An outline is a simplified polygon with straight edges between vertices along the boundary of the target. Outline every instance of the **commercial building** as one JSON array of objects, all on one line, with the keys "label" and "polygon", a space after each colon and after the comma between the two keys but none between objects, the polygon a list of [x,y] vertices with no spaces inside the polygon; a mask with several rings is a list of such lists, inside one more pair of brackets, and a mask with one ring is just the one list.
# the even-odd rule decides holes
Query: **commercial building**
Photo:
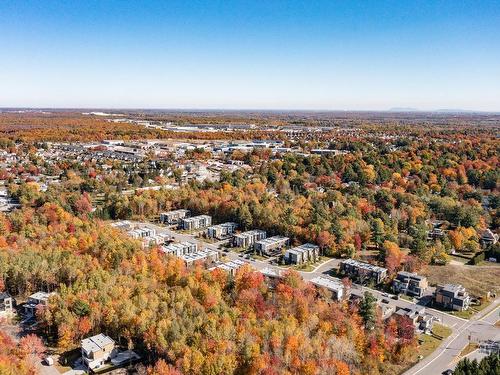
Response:
[{"label": "commercial building", "polygon": [[92,371],[101,368],[117,354],[117,351],[114,340],[102,333],[95,336],[87,338],[81,341],[81,349],[82,361],[87,368]]},{"label": "commercial building", "polygon": [[207,230],[207,236],[210,238],[218,239],[220,240],[228,238],[232,235],[237,227],[237,224],[233,222],[227,222],[225,223],[224,223],[208,227]]},{"label": "commercial building", "polygon": [[177,209],[179,210],[175,210],[161,213],[159,219],[160,223],[171,225],[181,224],[182,219],[189,217],[190,213],[190,211],[186,209]]},{"label": "commercial building", "polygon": [[302,264],[310,261],[315,262],[319,256],[319,246],[309,243],[308,243],[289,249],[285,252],[284,259],[286,263],[291,264]]},{"label": "commercial building", "polygon": [[462,285],[456,284],[446,284],[444,285],[438,285],[434,293],[434,303],[438,306],[447,309],[459,311],[468,310],[470,303],[470,297],[468,293]]},{"label": "commercial building", "polygon": [[179,257],[188,254],[196,253],[198,249],[197,243],[186,241],[185,242],[177,243],[173,243],[166,245],[161,246],[160,250],[165,253],[171,255],[173,255]]},{"label": "commercial building", "polygon": [[280,252],[284,248],[288,246],[289,242],[289,238],[282,236],[275,236],[263,239],[258,241],[254,243],[254,248],[256,252],[267,256],[274,255]]},{"label": "commercial building", "polygon": [[266,232],[262,230],[252,230],[233,235],[232,243],[233,242],[233,247],[237,247],[247,249],[253,246],[256,242],[266,238]]},{"label": "commercial building", "polygon": [[329,277],[319,276],[310,280],[310,282],[314,285],[319,288],[324,288],[332,292],[332,298],[336,300],[340,300],[346,296],[345,288],[340,279]]},{"label": "commercial building", "polygon": [[194,230],[198,229],[205,228],[211,225],[212,221],[212,220],[211,216],[205,215],[198,215],[200,216],[195,216],[190,218],[186,218],[182,219],[182,228],[185,230]]},{"label": "commercial building", "polygon": [[362,262],[352,259],[348,259],[340,262],[340,272],[348,277],[361,283],[362,284],[366,283],[370,283],[378,284],[382,282],[387,276],[387,269],[382,267],[376,266],[368,263]]},{"label": "commercial building", "polygon": [[393,289],[395,293],[402,293],[407,294],[413,296],[422,297],[424,293],[428,286],[427,277],[423,276],[413,273],[402,271],[397,273],[397,275],[393,282]]}]

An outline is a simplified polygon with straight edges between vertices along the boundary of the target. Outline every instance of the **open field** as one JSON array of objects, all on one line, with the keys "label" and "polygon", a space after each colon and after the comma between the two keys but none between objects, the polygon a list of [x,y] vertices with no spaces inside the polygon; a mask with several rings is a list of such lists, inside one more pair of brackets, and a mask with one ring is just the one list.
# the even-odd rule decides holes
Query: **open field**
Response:
[{"label": "open field", "polygon": [[494,266],[471,266],[465,265],[461,266],[455,265],[448,265],[444,266],[429,266],[421,273],[428,277],[429,283],[432,285],[449,283],[451,279],[455,284],[461,284],[468,290],[471,295],[478,296],[485,295],[488,291],[492,291],[496,293],[500,293],[500,267]]}]

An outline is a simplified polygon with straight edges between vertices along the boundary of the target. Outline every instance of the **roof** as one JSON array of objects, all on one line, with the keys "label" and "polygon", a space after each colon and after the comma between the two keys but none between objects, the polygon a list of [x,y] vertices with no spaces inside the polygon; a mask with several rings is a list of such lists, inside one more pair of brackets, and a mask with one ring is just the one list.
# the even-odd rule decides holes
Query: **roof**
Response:
[{"label": "roof", "polygon": [[302,253],[307,252],[313,250],[318,250],[319,248],[319,246],[309,243],[307,243],[290,249],[286,252],[293,253]]},{"label": "roof", "polygon": [[9,293],[7,292],[0,292],[0,299],[2,300],[8,298],[10,298],[11,297]]},{"label": "roof", "polygon": [[310,282],[315,285],[320,287],[324,287],[330,290],[338,291],[339,290],[343,290],[344,286],[340,280],[341,279],[329,278],[322,276],[318,276],[318,277],[311,279]]},{"label": "roof", "polygon": [[108,336],[107,336],[101,333],[101,334],[84,339],[81,342],[81,347],[88,353],[100,351],[102,348],[108,345],[113,344],[116,342]]},{"label": "roof", "polygon": [[49,298],[53,293],[39,292],[37,292],[29,296],[29,298],[39,300],[48,300]]},{"label": "roof", "polygon": [[282,273],[281,270],[269,267],[266,267],[259,271],[265,276],[272,277],[276,277],[280,278],[282,277]]},{"label": "roof", "polygon": [[371,263],[362,262],[352,259],[348,259],[343,261],[342,260],[341,264],[347,264],[356,267],[376,272],[385,272],[388,270],[385,268],[370,264]]},{"label": "roof", "polygon": [[288,241],[289,239],[288,237],[280,236],[274,236],[268,238],[262,239],[256,242],[258,244],[271,244]]}]

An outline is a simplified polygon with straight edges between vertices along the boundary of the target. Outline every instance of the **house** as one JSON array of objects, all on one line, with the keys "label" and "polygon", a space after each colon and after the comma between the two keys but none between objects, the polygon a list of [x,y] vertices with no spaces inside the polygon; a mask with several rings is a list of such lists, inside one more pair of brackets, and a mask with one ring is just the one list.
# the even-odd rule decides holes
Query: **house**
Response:
[{"label": "house", "polygon": [[415,329],[425,331],[430,330],[434,321],[434,317],[431,315],[426,313],[425,307],[416,305],[410,307],[402,308],[398,308],[393,315],[397,320],[403,317],[408,318],[412,323]]},{"label": "house", "polygon": [[85,366],[92,371],[100,368],[117,355],[117,349],[115,345],[115,341],[102,333],[85,339],[81,340],[81,348],[82,360]]},{"label": "house", "polygon": [[387,270],[388,269],[352,259],[348,259],[340,262],[340,272],[345,275],[346,275],[352,279],[356,280],[362,284],[369,282],[373,282],[374,284],[378,284],[382,282],[387,276]]},{"label": "house", "polygon": [[160,215],[159,222],[165,224],[172,225],[176,224],[177,225],[181,223],[183,219],[189,217],[190,213],[190,211],[186,209],[178,209],[180,210],[175,210],[161,213]]},{"label": "house", "polygon": [[485,248],[494,245],[498,242],[499,238],[499,235],[494,233],[488,228],[489,229],[484,230],[481,235],[480,240],[481,245]]},{"label": "house", "polygon": [[185,242],[177,243],[173,243],[166,245],[161,246],[160,249],[163,252],[167,254],[177,256],[179,257],[187,254],[196,253],[198,249],[197,243],[186,241]]},{"label": "house", "polygon": [[6,315],[10,314],[14,312],[14,308],[15,302],[13,298],[11,297],[9,293],[5,292],[0,292],[0,317],[4,315]]},{"label": "house", "polygon": [[49,298],[53,295],[55,295],[55,293],[37,292],[29,296],[27,301],[24,305],[24,310],[25,314],[31,316],[35,316],[36,310],[41,307],[44,307],[48,305]]},{"label": "house", "polygon": [[255,242],[254,246],[254,250],[258,253],[269,256],[271,255],[275,255],[278,253],[289,244],[289,238],[282,236],[274,236],[272,237],[263,239]]},{"label": "house", "polygon": [[182,255],[180,257],[185,263],[186,267],[190,267],[194,265],[199,262],[206,264],[216,263],[219,259],[219,254],[217,251],[206,248],[206,249],[193,253]]},{"label": "house", "polygon": [[261,230],[252,230],[233,235],[232,242],[234,247],[237,247],[246,249],[252,247],[256,242],[266,238],[266,232]]},{"label": "house", "polygon": [[332,298],[338,301],[346,296],[345,289],[343,284],[340,279],[338,279],[331,277],[319,276],[309,280],[312,284],[319,288],[324,288],[332,292]]},{"label": "house", "polygon": [[221,240],[230,237],[234,232],[237,227],[237,224],[233,222],[227,222],[225,223],[224,223],[208,227],[207,230],[207,235],[209,238],[213,238]]},{"label": "house", "polygon": [[278,269],[276,268],[266,267],[260,270],[260,271],[263,275],[265,280],[270,288],[274,289],[279,281],[284,278],[283,277],[283,270]]},{"label": "house", "polygon": [[470,297],[468,293],[462,285],[456,284],[447,284],[443,285],[438,285],[434,293],[434,303],[438,306],[447,309],[459,311],[463,311],[468,309],[470,304]]},{"label": "house", "polygon": [[182,228],[185,230],[194,230],[198,229],[205,228],[211,225],[212,220],[211,216],[205,215],[198,215],[200,216],[195,216],[190,218],[186,218],[182,219]]},{"label": "house", "polygon": [[397,275],[393,282],[393,289],[395,293],[402,293],[414,296],[421,297],[424,293],[428,286],[427,278],[410,272],[400,271]]},{"label": "house", "polygon": [[285,252],[284,259],[286,263],[291,264],[302,264],[310,261],[315,262],[319,256],[319,246],[309,243],[308,243],[289,249]]},{"label": "house", "polygon": [[232,277],[234,277],[239,269],[246,264],[246,263],[238,259],[234,260],[220,264],[213,268],[214,269],[220,269],[224,271],[230,275]]}]

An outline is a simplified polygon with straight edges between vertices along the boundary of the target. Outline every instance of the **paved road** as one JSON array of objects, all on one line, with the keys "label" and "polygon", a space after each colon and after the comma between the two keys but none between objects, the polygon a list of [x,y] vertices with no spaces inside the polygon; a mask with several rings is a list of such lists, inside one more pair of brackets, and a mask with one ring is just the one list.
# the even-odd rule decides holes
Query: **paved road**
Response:
[{"label": "paved road", "polygon": [[454,368],[459,359],[458,357],[463,348],[469,343],[469,339],[475,342],[490,340],[500,340],[500,329],[493,324],[498,320],[498,316],[500,311],[499,300],[496,300],[484,310],[474,316],[469,321],[464,321],[457,326],[452,327],[453,333],[445,340],[441,344],[433,353],[407,371],[404,375],[414,375],[419,374],[423,375],[432,374],[439,374],[450,368]]},{"label": "paved road", "polygon": [[[436,351],[407,371],[404,375],[416,375],[439,374],[449,368],[454,368],[461,350],[469,343],[469,339],[475,341],[500,340],[500,329],[494,326],[499,319],[500,309],[499,304],[500,300],[496,300],[487,308],[469,320],[464,319],[426,306],[426,312],[434,316],[440,323],[452,328],[452,334],[442,342]],[[397,308],[407,308],[420,304],[425,305],[422,301],[413,302],[403,299],[395,300],[387,297],[385,293],[369,288],[353,284],[351,293],[362,296],[366,290],[370,292],[380,301],[383,299],[388,301],[388,305]],[[177,241],[197,241],[200,247],[206,247],[216,250],[220,250],[220,246],[224,241],[212,244],[201,241],[190,234],[182,234],[166,228],[150,224],[158,231],[168,234]],[[305,280],[310,280],[315,277],[330,273],[331,269],[338,268],[341,259],[330,259],[318,266],[312,272],[298,271]],[[246,261],[258,270],[269,268],[279,269],[281,268],[270,264],[269,260],[243,259],[240,254],[229,251],[222,254],[230,260],[238,259]]]}]

